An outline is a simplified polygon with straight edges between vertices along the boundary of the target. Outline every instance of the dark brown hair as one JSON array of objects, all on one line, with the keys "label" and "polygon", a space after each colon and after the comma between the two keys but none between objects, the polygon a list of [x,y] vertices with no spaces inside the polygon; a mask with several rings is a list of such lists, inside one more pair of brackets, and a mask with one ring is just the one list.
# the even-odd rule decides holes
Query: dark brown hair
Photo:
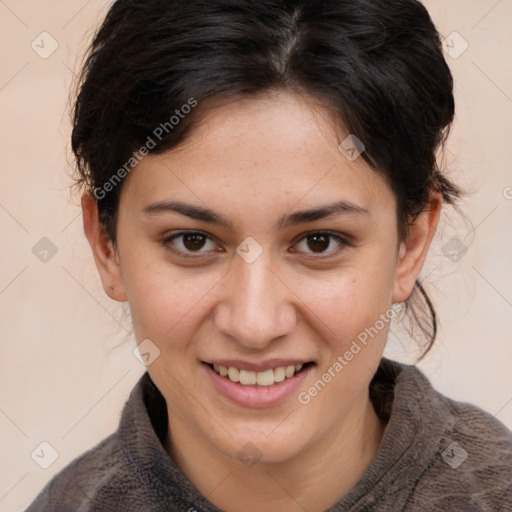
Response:
[{"label": "dark brown hair", "polygon": [[[424,5],[414,0],[116,0],[94,38],[83,67],[73,113],[72,149],[78,164],[77,184],[95,193],[100,219],[108,235],[115,244],[117,212],[123,177],[135,163],[138,150],[161,153],[175,147],[184,140],[201,116],[201,106],[208,99],[258,94],[276,88],[284,88],[319,99],[335,114],[348,131],[364,142],[366,149],[362,156],[373,169],[387,179],[397,199],[397,220],[400,239],[407,237],[409,224],[425,207],[432,192],[440,192],[447,203],[454,204],[461,191],[438,169],[437,154],[444,142],[454,115],[453,80],[443,54],[439,35]],[[415,289],[406,304],[409,315],[429,341],[423,357],[433,345],[437,329],[435,310],[421,283],[417,281]]]}]

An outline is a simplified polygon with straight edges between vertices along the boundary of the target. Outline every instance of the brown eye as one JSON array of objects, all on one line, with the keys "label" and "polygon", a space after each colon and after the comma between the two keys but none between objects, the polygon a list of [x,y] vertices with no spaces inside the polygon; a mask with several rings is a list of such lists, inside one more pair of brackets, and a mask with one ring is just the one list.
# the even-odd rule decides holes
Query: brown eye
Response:
[{"label": "brown eye", "polygon": [[206,238],[204,235],[197,233],[187,234],[183,235],[183,244],[187,249],[191,251],[195,251],[200,249],[204,246]]},{"label": "brown eye", "polygon": [[335,255],[341,251],[344,247],[349,245],[345,239],[339,235],[328,232],[314,232],[316,233],[311,233],[304,236],[297,245],[299,247],[298,252],[303,252],[311,254],[319,254],[321,258],[325,254],[326,257]]},{"label": "brown eye", "polygon": [[308,247],[312,249],[315,252],[322,252],[326,250],[329,246],[330,241],[328,235],[322,234],[316,234],[306,237],[308,241]]},{"label": "brown eye", "polygon": [[[186,257],[190,256],[193,257],[197,255],[203,255],[214,250],[216,246],[210,237],[204,233],[188,231],[186,232],[179,232],[166,237],[162,239],[161,244],[173,252]],[[202,249],[210,243],[211,246],[209,251]]]}]

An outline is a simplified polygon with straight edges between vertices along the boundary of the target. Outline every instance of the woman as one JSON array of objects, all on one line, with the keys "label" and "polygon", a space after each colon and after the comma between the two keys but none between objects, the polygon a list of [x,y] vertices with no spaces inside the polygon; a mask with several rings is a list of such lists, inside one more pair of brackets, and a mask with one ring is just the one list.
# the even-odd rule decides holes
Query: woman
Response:
[{"label": "woman", "polygon": [[78,164],[85,231],[106,293],[116,301],[129,303],[139,355],[147,369],[125,404],[118,431],[61,470],[27,510],[268,511],[510,510],[512,506],[512,432],[488,413],[472,405],[454,401],[436,392],[418,368],[382,358],[391,321],[409,315],[427,337],[426,353],[435,339],[436,321],[433,307],[418,279],[444,203],[454,204],[461,193],[435,163],[454,115],[452,77],[444,59],[439,36],[425,8],[415,0],[244,1],[240,0],[117,0],[93,41],[83,72],[74,111],[72,145]]}]

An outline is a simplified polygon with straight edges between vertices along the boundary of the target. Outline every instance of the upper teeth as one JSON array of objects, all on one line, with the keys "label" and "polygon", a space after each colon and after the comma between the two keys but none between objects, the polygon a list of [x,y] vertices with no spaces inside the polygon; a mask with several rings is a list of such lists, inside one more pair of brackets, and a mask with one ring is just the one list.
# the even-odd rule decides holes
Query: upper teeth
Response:
[{"label": "upper teeth", "polygon": [[226,377],[233,382],[238,382],[243,385],[251,385],[270,386],[276,383],[281,382],[288,378],[292,377],[302,369],[303,365],[301,364],[279,367],[258,372],[238,369],[234,367],[230,367],[214,364],[213,367],[214,371],[222,376]]}]

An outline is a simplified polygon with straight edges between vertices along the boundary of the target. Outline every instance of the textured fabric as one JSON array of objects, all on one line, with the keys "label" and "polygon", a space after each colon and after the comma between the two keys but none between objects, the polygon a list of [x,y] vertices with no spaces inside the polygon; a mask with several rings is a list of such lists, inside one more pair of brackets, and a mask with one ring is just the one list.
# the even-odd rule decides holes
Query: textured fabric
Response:
[{"label": "textured fabric", "polygon": [[[427,378],[416,366],[402,364],[383,358],[370,386],[372,403],[387,423],[378,452],[360,480],[329,512],[362,511],[397,512],[401,511],[436,512],[460,511],[469,512],[483,511],[512,512],[512,432],[493,416],[471,404],[451,400],[434,390]],[[164,399],[146,372],[137,383],[124,407],[117,431],[62,469],[44,488],[25,512],[106,512],[133,511],[140,512],[175,511],[220,512],[217,508],[204,498],[178,468],[165,450],[163,444],[167,427],[167,413]]]}]

